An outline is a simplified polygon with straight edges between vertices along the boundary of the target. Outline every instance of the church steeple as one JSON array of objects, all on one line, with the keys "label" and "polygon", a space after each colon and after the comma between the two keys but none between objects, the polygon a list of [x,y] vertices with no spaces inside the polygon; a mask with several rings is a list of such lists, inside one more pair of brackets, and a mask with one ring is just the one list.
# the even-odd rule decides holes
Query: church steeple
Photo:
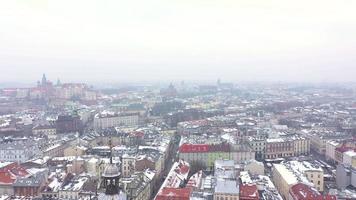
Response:
[{"label": "church steeple", "polygon": [[105,194],[109,196],[111,196],[118,195],[120,190],[119,185],[120,176],[121,174],[119,168],[113,163],[112,154],[112,144],[111,137],[109,138],[110,154],[110,163],[105,169],[103,174],[102,175],[103,181],[103,185],[105,189]]},{"label": "church steeple", "polygon": [[42,83],[41,81],[42,86],[45,86],[47,82],[46,76],[44,73],[42,77]]}]

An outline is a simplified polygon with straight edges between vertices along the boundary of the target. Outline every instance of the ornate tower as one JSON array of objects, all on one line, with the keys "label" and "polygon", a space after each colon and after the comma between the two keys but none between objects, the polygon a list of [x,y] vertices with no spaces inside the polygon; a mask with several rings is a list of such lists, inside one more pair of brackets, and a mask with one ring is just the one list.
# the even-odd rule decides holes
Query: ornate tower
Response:
[{"label": "ornate tower", "polygon": [[120,176],[121,174],[119,169],[114,163],[113,165],[112,156],[112,145],[111,138],[109,139],[110,151],[110,163],[105,169],[103,175],[102,173],[103,182],[103,186],[105,189],[105,195],[109,196],[113,196],[118,195],[120,191],[119,184]]}]

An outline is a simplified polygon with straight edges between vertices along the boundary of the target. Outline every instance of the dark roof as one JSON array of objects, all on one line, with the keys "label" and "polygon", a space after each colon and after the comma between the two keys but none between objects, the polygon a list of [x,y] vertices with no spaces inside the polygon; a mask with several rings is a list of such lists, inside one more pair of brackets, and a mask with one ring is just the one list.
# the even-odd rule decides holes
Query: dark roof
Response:
[{"label": "dark roof", "polygon": [[25,178],[18,178],[13,185],[15,187],[40,187],[45,180],[45,175],[42,173],[41,173],[36,174],[36,175]]}]

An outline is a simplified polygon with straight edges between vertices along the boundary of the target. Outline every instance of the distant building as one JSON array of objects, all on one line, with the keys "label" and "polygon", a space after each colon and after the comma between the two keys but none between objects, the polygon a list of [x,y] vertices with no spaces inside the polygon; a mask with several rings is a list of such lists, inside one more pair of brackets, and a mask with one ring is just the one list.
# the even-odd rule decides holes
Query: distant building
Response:
[{"label": "distant building", "polygon": [[177,91],[175,87],[174,87],[172,83],[167,87],[169,88],[165,89],[162,89],[160,92],[161,95],[167,97],[173,97],[177,96]]},{"label": "distant building", "polygon": [[16,162],[21,163],[22,163],[34,157],[34,156],[39,154],[39,150],[37,146],[33,141],[25,142],[14,141],[14,142],[0,144],[0,161]]},{"label": "distant building", "polygon": [[112,127],[127,126],[137,126],[139,123],[139,114],[137,113],[107,113],[105,114],[97,114],[94,118],[94,129],[104,129]]},{"label": "distant building", "polygon": [[57,120],[56,121],[56,125],[57,133],[66,133],[81,132],[83,129],[82,121],[81,121],[79,116],[77,115],[59,115]]},{"label": "distant building", "polygon": [[239,161],[243,161],[250,160],[255,158],[255,152],[248,148],[241,145],[234,146],[227,144],[221,143],[223,144],[182,144],[179,149],[179,158],[185,160],[189,162],[198,162],[202,164],[206,167],[213,168],[215,160],[221,159],[225,159]]},{"label": "distant building", "polygon": [[32,134],[35,136],[45,136],[49,138],[55,138],[56,136],[57,130],[55,126],[53,125],[36,125],[32,130]]}]

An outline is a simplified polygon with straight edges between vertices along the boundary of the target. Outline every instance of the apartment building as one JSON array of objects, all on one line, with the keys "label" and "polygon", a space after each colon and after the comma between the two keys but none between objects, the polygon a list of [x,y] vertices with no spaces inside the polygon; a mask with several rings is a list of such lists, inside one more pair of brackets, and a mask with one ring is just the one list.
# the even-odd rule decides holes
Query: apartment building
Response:
[{"label": "apartment building", "polygon": [[215,160],[222,160],[224,159],[238,161],[245,161],[250,160],[255,158],[255,153],[249,146],[245,145],[231,145],[226,143],[224,144],[182,144],[179,149],[179,158],[187,161],[192,163],[195,162],[199,162],[207,167],[212,168],[214,165]]},{"label": "apartment building", "polygon": [[14,141],[16,142],[4,143],[0,144],[0,161],[15,162],[22,163],[32,158],[37,155],[38,155],[39,151],[38,147],[30,141],[26,142]]},{"label": "apartment building", "polygon": [[55,138],[56,136],[57,130],[56,132],[56,127],[53,125],[36,125],[32,130],[32,134],[35,136],[45,136],[49,138]]},{"label": "apartment building", "polygon": [[294,144],[288,140],[281,138],[270,138],[266,140],[266,159],[273,159],[277,158],[290,157],[294,155]]},{"label": "apartment building", "polygon": [[137,113],[101,113],[94,116],[94,129],[103,129],[112,127],[127,126],[137,126],[139,123],[139,114]]},{"label": "apartment building", "polygon": [[308,185],[312,187],[321,192],[324,191],[324,173],[320,166],[316,164],[304,161],[303,162],[295,161],[285,162],[287,163],[278,164],[274,164],[272,170],[272,179],[278,190],[285,199],[288,199],[290,189],[294,185],[298,183],[303,183]]}]

